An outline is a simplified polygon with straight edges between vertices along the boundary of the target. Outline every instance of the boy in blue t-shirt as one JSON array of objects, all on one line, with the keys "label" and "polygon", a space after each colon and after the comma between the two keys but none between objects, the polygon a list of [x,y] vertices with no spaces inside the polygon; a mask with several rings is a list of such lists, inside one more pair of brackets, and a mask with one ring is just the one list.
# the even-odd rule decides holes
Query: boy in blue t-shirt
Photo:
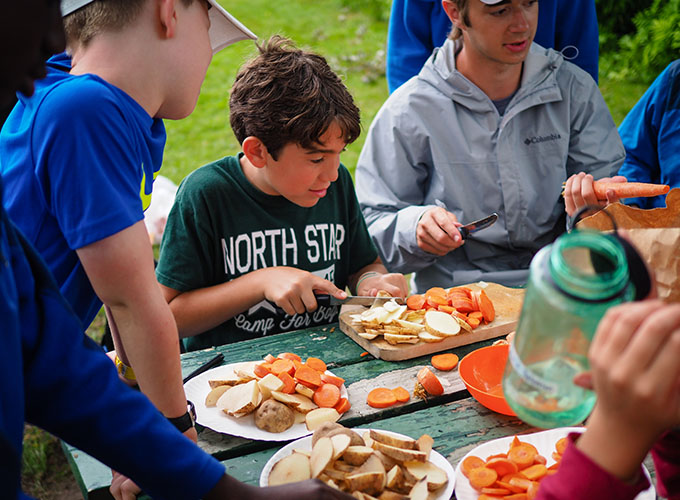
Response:
[{"label": "boy in blue t-shirt", "polygon": [[173,418],[188,437],[197,438],[188,416],[180,369],[178,335],[172,314],[155,281],[152,249],[143,220],[144,210],[149,206],[154,178],[160,169],[166,137],[162,118],[180,119],[193,112],[213,52],[231,42],[254,36],[212,0],[142,0],[122,1],[64,0],[61,4],[69,56],[59,55],[49,61],[47,76],[36,83],[34,96],[21,95],[0,134],[0,172],[6,185],[4,204],[10,216],[45,260],[65,297],[86,329],[104,302],[112,329],[121,374],[129,374],[132,365],[141,389],[167,417]]},{"label": "boy in blue t-shirt", "polygon": [[189,175],[180,186],[164,232],[157,275],[189,351],[330,322],[337,318],[338,306],[318,305],[314,291],[344,299],[346,286],[360,295],[375,295],[379,289],[403,298],[408,290],[402,274],[389,274],[380,261],[358,206],[351,177],[340,161],[340,154],[360,133],[359,111],[343,83],[321,56],[296,49],[286,40],[275,36],[260,48],[260,55],[242,67],[233,86],[230,102],[230,122],[244,152],[206,165]]}]

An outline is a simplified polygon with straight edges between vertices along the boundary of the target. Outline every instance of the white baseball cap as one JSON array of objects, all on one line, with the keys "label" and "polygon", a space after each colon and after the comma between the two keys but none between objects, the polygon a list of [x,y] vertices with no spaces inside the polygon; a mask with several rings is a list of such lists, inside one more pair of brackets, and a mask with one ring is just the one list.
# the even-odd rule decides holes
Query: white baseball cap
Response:
[{"label": "white baseball cap", "polygon": [[501,2],[503,0],[479,0],[483,3],[489,5],[493,5]]},{"label": "white baseball cap", "polygon": [[[209,33],[213,53],[216,53],[225,47],[241,40],[250,39],[257,39],[256,35],[230,14],[215,0],[207,0],[211,7],[209,11],[210,26]],[[95,0],[61,0],[61,10],[62,16],[66,16],[90,3]]]}]

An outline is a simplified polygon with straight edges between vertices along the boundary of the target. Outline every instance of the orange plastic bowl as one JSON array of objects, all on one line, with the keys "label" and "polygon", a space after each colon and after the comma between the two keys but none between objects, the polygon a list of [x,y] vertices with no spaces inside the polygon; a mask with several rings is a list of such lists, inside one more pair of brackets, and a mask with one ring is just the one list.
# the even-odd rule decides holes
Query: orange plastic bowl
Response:
[{"label": "orange plastic bowl", "polygon": [[470,393],[480,404],[493,411],[506,415],[515,416],[514,411],[510,408],[503,395],[501,383],[509,351],[509,345],[493,345],[470,352],[459,362],[459,373],[466,387]]}]

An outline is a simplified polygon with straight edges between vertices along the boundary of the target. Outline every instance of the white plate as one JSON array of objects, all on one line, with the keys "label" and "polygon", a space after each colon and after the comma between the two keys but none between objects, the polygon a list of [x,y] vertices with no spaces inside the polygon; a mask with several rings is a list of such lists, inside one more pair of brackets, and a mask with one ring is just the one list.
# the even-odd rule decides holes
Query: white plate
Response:
[{"label": "white plate", "polygon": [[[205,400],[208,393],[211,389],[208,381],[212,379],[220,379],[233,377],[235,370],[244,365],[249,365],[254,362],[244,362],[220,366],[209,370],[188,381],[184,386],[186,397],[195,404],[196,414],[196,421],[201,425],[218,432],[255,440],[270,441],[286,441],[299,438],[312,433],[307,430],[305,423],[295,424],[284,432],[278,433],[272,433],[259,429],[254,422],[254,413],[238,418],[227,415],[221,409],[214,407],[209,408],[205,406]],[[343,383],[341,390],[341,397],[347,398],[347,390]],[[332,374],[328,370],[326,374]]]},{"label": "white plate", "polygon": [[[299,449],[312,450],[311,446],[312,436],[310,435],[290,443],[283,447],[273,455],[265,465],[260,476],[260,486],[265,488],[268,484],[268,478],[272,468],[278,461],[292,453],[294,449]],[[433,449],[430,454],[430,461],[435,465],[445,471],[449,480],[446,486],[441,488],[437,496],[430,495],[429,500],[449,500],[454,490],[455,476],[454,470],[452,466],[446,459],[446,458]],[[407,437],[402,434],[385,430],[379,430],[381,432],[404,438]],[[371,429],[360,428],[350,429],[358,432],[363,436],[362,431],[368,432]]]},{"label": "white plate", "polygon": [[[479,492],[470,486],[468,479],[463,474],[460,465],[465,458],[472,455],[485,459],[490,455],[507,452],[514,435],[485,442],[474,448],[462,458],[456,468],[456,485],[455,492],[457,500],[478,500]],[[583,432],[584,427],[563,427],[530,434],[517,435],[520,440],[534,445],[540,454],[547,459],[547,467],[556,462],[552,457],[556,441],[572,432]],[[651,486],[646,490],[640,493],[635,500],[656,500],[655,488]],[[647,478],[651,481],[647,468],[642,466]]]}]

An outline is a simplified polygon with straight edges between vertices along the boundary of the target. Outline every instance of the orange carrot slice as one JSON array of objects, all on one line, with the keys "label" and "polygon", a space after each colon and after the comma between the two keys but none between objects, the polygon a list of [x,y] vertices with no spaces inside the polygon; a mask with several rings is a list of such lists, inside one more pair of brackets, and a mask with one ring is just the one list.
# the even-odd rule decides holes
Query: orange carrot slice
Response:
[{"label": "orange carrot slice", "polygon": [[495,310],[493,304],[483,289],[479,291],[478,299],[479,309],[482,314],[485,321],[490,322],[494,320],[495,316]]},{"label": "orange carrot slice", "polygon": [[458,363],[459,359],[457,355],[452,353],[441,354],[432,356],[431,361],[432,366],[437,369],[443,371],[449,371],[456,367]]},{"label": "orange carrot slice", "polygon": [[321,378],[322,382],[326,383],[330,383],[339,387],[340,387],[344,384],[345,380],[343,378],[329,374],[325,373],[323,373],[322,375],[321,373]]},{"label": "orange carrot slice", "polygon": [[327,367],[324,361],[318,358],[314,357],[310,357],[306,360],[305,364],[316,370],[321,373],[323,373],[326,371]]},{"label": "orange carrot slice", "polygon": [[338,402],[334,407],[338,413],[342,414],[349,410],[351,408],[351,404],[349,402],[347,398],[341,398]]},{"label": "orange carrot slice", "polygon": [[308,387],[314,388],[319,387],[322,383],[322,379],[320,373],[316,370],[307,365],[300,365],[300,367],[296,370],[295,375],[295,379],[299,382]]},{"label": "orange carrot slice", "polygon": [[484,461],[479,457],[472,455],[464,459],[461,464],[461,469],[464,476],[469,478],[469,474],[472,469],[484,466]]},{"label": "orange carrot slice", "polygon": [[424,367],[417,373],[417,378],[418,382],[422,385],[425,391],[433,396],[438,396],[443,394],[444,390],[442,385],[438,378],[426,367]]},{"label": "orange carrot slice", "polygon": [[403,403],[409,401],[410,397],[410,395],[408,391],[403,387],[400,386],[394,389],[393,390],[393,391],[397,400],[397,402],[399,402]]},{"label": "orange carrot slice", "polygon": [[495,470],[484,467],[479,467],[471,470],[470,469],[468,478],[472,487],[477,490],[481,490],[483,488],[489,487],[495,483],[498,477],[498,476]]},{"label": "orange carrot slice", "polygon": [[313,399],[314,403],[321,407],[332,408],[339,402],[340,398],[340,391],[338,387],[332,384],[323,384],[314,392]]},{"label": "orange carrot slice", "polygon": [[367,404],[372,407],[377,408],[385,408],[393,405],[397,403],[397,399],[395,395],[393,390],[386,388],[375,388],[368,393],[367,398]]},{"label": "orange carrot slice", "polygon": [[277,376],[282,373],[286,373],[291,375],[295,372],[295,368],[294,364],[291,360],[287,359],[277,359],[271,366],[271,372]]},{"label": "orange carrot slice", "polygon": [[295,387],[296,383],[292,376],[287,372],[283,371],[277,375],[280,380],[284,383],[284,387],[280,391],[288,394],[292,394],[295,393]]},{"label": "orange carrot slice", "polygon": [[277,357],[280,359],[289,359],[292,361],[301,361],[301,357],[296,354],[288,352],[282,352],[284,353],[280,353]]},{"label": "orange carrot slice", "polygon": [[418,310],[423,308],[426,300],[424,296],[419,294],[415,294],[410,296],[406,299],[406,304],[409,309],[414,310]]}]

